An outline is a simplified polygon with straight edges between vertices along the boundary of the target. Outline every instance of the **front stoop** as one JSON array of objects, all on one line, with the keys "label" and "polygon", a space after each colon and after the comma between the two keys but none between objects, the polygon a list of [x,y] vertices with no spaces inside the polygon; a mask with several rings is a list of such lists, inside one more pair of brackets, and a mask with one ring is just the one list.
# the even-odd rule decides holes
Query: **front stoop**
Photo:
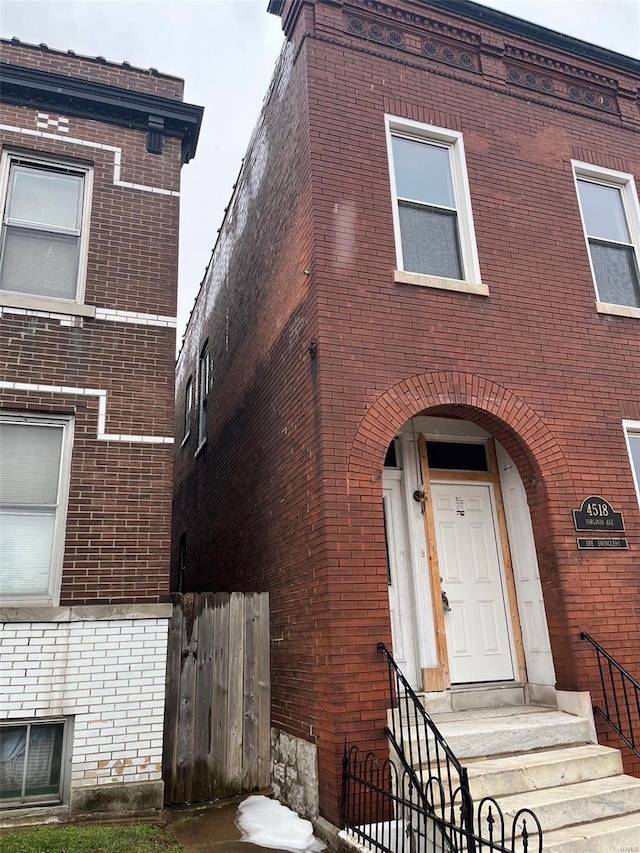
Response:
[{"label": "front stoop", "polygon": [[545,853],[611,853],[619,850],[640,848],[640,779],[623,774],[620,751],[592,743],[591,721],[556,709],[523,704],[506,692],[501,695],[517,702],[513,704],[500,703],[490,691],[486,694],[494,707],[479,707],[483,698],[480,693],[464,702],[470,710],[434,711],[431,716],[454,753],[468,770],[471,792],[476,803],[486,796],[494,797],[506,817],[512,817],[522,808],[531,809],[537,816],[543,829]]}]

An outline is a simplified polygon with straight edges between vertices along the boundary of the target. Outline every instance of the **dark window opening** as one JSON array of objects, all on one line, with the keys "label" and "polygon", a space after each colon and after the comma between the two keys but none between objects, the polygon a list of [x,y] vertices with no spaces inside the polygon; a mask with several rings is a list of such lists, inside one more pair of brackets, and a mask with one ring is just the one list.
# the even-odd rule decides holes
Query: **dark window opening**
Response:
[{"label": "dark window opening", "polygon": [[384,467],[391,468],[398,468],[396,449],[396,443],[394,438],[390,444],[386,452],[384,463]]},{"label": "dark window opening", "polygon": [[428,464],[431,469],[466,471],[485,472],[489,471],[485,444],[480,444],[432,441],[427,441],[427,450]]}]

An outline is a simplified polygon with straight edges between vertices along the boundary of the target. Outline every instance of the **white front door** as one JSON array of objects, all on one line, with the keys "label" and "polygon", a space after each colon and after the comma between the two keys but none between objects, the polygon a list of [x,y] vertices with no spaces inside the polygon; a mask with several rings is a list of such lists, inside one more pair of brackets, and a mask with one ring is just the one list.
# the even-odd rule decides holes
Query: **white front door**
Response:
[{"label": "white front door", "polygon": [[444,613],[451,680],[452,684],[492,681],[513,680],[514,670],[508,622],[505,590],[491,486],[485,483],[462,482],[458,483],[432,483],[433,508],[440,574],[450,610]]},{"label": "white front door", "polygon": [[383,505],[388,568],[388,588],[392,635],[393,655],[399,667],[414,688],[421,688],[421,673],[417,662],[415,637],[415,624],[409,558],[401,489],[401,472],[385,470],[383,476]]}]

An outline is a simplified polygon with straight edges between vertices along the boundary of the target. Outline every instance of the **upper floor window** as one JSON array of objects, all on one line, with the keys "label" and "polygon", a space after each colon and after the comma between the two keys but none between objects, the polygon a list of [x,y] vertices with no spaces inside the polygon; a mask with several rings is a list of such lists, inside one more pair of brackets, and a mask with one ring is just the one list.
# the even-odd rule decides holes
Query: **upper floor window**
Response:
[{"label": "upper floor window", "polygon": [[639,503],[640,505],[640,421],[626,421],[623,423],[627,444],[635,485]]},{"label": "upper floor window", "polygon": [[47,298],[82,302],[84,295],[84,280],[91,185],[91,170],[19,155],[5,154],[3,160],[2,234],[0,248],[0,289],[7,292]]},{"label": "upper floor window", "polygon": [[[630,175],[575,162],[573,164],[583,224],[598,301],[598,309],[610,313],[628,313],[640,317],[640,278],[639,274],[640,244],[640,216],[634,180]],[[632,310],[617,310],[621,307]]]},{"label": "upper floor window", "polygon": [[185,389],[184,409],[183,442],[186,442],[190,434],[193,410],[193,384],[192,377],[189,377],[186,384]]},{"label": "upper floor window", "polygon": [[201,351],[199,362],[198,377],[198,406],[199,410],[198,415],[198,448],[206,441],[207,431],[207,409],[208,395],[210,390],[212,378],[212,367],[208,342],[206,342]]},{"label": "upper floor window", "polygon": [[397,280],[467,291],[469,285],[475,285],[474,291],[479,293],[480,278],[462,136],[457,132],[386,116],[398,270],[410,276],[396,275]]},{"label": "upper floor window", "polygon": [[44,418],[6,414],[0,418],[0,588],[5,603],[42,605],[58,603],[64,546],[67,499],[69,486],[72,424],[69,418]]}]

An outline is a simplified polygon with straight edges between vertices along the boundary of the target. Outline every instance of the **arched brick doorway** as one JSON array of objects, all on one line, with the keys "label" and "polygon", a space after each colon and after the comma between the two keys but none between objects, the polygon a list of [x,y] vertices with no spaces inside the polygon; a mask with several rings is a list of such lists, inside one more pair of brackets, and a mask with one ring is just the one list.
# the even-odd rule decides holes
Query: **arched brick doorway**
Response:
[{"label": "arched brick doorway", "polygon": [[[558,686],[567,689],[575,689],[576,678],[572,646],[567,640],[578,634],[578,627],[568,624],[563,578],[568,575],[559,571],[558,566],[569,567],[574,559],[574,543],[566,530],[566,507],[576,504],[575,489],[563,454],[551,430],[538,413],[512,391],[482,377],[455,372],[436,372],[412,377],[389,389],[377,398],[360,423],[352,444],[349,458],[347,487],[349,524],[354,545],[360,534],[372,573],[382,575],[387,571],[386,558],[389,543],[385,542],[381,503],[381,477],[385,455],[391,441],[405,425],[417,416],[438,417],[456,419],[476,425],[499,443],[516,466],[524,488],[532,525]],[[379,525],[382,535],[375,535],[372,519]]]}]

